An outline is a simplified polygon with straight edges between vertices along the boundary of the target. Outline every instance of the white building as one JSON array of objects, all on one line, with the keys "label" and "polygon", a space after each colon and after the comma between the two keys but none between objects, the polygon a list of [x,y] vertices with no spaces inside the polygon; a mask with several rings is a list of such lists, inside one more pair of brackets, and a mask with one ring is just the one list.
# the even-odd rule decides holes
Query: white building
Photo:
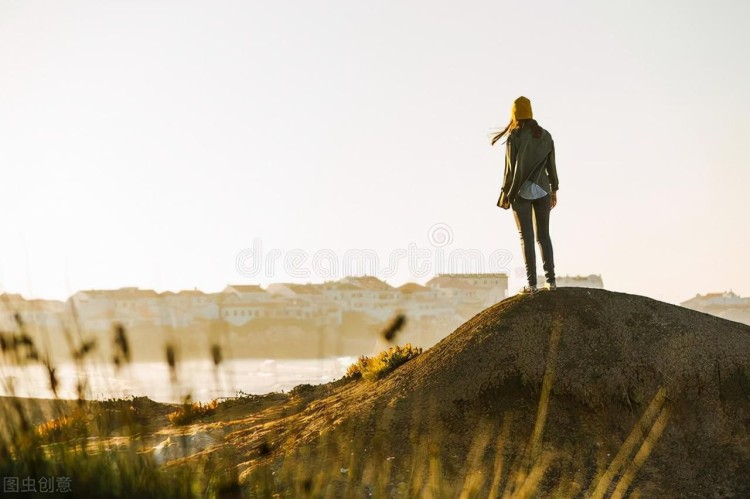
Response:
[{"label": "white building", "polygon": [[152,290],[140,289],[136,287],[126,287],[113,290],[93,290],[79,291],[68,299],[68,304],[83,330],[100,331],[110,330],[115,322],[120,323],[128,328],[148,327],[160,325],[162,316],[161,301],[158,294]]},{"label": "white building", "polygon": [[725,291],[720,293],[710,293],[703,295],[698,294],[690,299],[679,304],[683,307],[714,315],[728,320],[750,325],[750,298],[739,296],[731,291]]},{"label": "white building", "polygon": [[349,310],[351,309],[353,300],[361,296],[361,291],[359,287],[339,281],[329,281],[315,286],[322,294],[334,302],[339,304],[343,308]]},{"label": "white building", "polygon": [[161,302],[161,324],[176,327],[188,327],[199,321],[210,321],[219,319],[220,307],[223,296],[221,293],[205,293],[196,289],[194,290],[183,290],[175,293],[170,291],[164,292],[159,295]]},{"label": "white building", "polygon": [[222,303],[220,310],[221,319],[226,322],[236,326],[241,326],[254,319],[266,317],[266,306],[268,302],[234,301],[226,301]]},{"label": "white building", "polygon": [[508,275],[504,273],[488,273],[486,274],[439,274],[427,282],[426,286],[443,292],[452,298],[457,305],[469,305],[484,308],[500,301],[508,296]]},{"label": "white building", "polygon": [[0,295],[0,331],[18,331],[17,314],[23,325],[33,331],[44,330],[48,331],[61,330],[66,321],[67,308],[64,302],[53,300],[35,299],[27,300],[18,294],[4,294]]},{"label": "white building", "polygon": [[702,312],[711,314],[726,319],[750,325],[750,297],[741,297],[731,291],[725,292],[709,293],[704,295],[696,294],[696,296],[680,304],[683,307]]},{"label": "white building", "polygon": [[4,293],[0,295],[0,331],[15,331],[18,325],[14,314],[18,313],[26,307],[26,300],[19,294],[12,294]]},{"label": "white building", "polygon": [[449,296],[437,289],[424,286],[414,283],[406,283],[398,288],[400,296],[398,307],[401,312],[404,313],[408,320],[431,320],[438,321],[455,319],[457,317],[455,308]]},{"label": "white building", "polygon": [[750,306],[750,298],[740,297],[731,291],[725,292],[709,293],[704,295],[698,294],[694,297],[679,304],[686,308],[706,312],[723,310],[728,308],[732,308]]},{"label": "white building", "polygon": [[268,301],[272,299],[272,295],[258,285],[228,285],[222,292],[223,298],[223,302],[231,298],[236,300],[253,302],[264,301]]},{"label": "white building", "polygon": [[[312,319],[316,325],[336,326],[342,324],[343,316],[344,300],[340,299],[334,299],[334,296],[325,293],[325,290],[319,285],[307,284],[281,283],[275,283],[267,286],[267,291],[275,297],[283,297],[293,301],[309,304],[312,310]],[[334,292],[339,294],[343,292],[339,289]]]},{"label": "white building", "polygon": [[273,301],[273,296],[258,285],[229,285],[222,291],[219,309],[221,319],[235,326],[241,326],[254,319],[267,317],[265,305]]},{"label": "white building", "polygon": [[392,317],[396,310],[399,299],[399,293],[394,287],[379,279],[373,276],[350,276],[340,280],[344,284],[348,284],[356,288],[349,293],[349,309],[355,311],[364,313],[378,320],[386,320]]}]

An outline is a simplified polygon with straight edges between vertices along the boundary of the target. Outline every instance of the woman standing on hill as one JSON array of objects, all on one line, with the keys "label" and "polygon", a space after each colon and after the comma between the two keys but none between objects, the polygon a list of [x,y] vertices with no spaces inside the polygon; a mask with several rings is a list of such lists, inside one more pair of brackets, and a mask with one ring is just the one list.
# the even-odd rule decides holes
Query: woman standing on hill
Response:
[{"label": "woman standing on hill", "polygon": [[525,261],[528,284],[519,292],[523,294],[535,293],[537,289],[536,258],[534,243],[534,225],[536,225],[536,238],[539,243],[548,290],[556,290],[552,244],[549,232],[549,222],[550,210],[556,206],[557,202],[558,179],[555,161],[554,143],[549,132],[543,129],[533,118],[530,101],[525,97],[520,97],[514,101],[510,122],[506,128],[491,139],[492,146],[507,134],[504,178],[498,205],[504,209],[512,207],[519,232]]}]

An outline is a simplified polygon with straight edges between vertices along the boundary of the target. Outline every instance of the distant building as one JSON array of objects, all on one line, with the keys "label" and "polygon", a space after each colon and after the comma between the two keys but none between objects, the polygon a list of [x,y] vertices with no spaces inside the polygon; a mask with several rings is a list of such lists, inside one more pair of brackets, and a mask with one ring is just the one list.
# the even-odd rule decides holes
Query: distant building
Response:
[{"label": "distant building", "polygon": [[698,294],[694,297],[679,304],[686,308],[710,314],[726,319],[750,325],[750,297],[743,297],[739,296],[732,291],[724,292],[709,293],[704,295]]},{"label": "distant building", "polygon": [[399,310],[404,313],[409,321],[416,320],[439,321],[448,320],[456,318],[456,311],[451,299],[438,289],[429,287],[414,283],[407,283],[397,288],[400,294],[400,299],[398,305]]},{"label": "distant building", "polygon": [[219,313],[222,320],[236,326],[241,326],[254,319],[259,318],[267,318],[270,314],[267,306],[274,301],[274,297],[259,285],[228,285],[221,293],[219,309]]},{"label": "distant building", "polygon": [[67,310],[65,303],[60,301],[37,299],[26,300],[20,294],[0,294],[0,330],[7,331],[14,331],[19,327],[16,318],[16,313],[23,325],[34,330],[44,329],[48,331],[62,328]]},{"label": "distant building", "polygon": [[374,276],[350,276],[341,279],[341,282],[352,285],[367,292],[373,299],[380,300],[395,300],[398,294],[395,288],[392,286]]},{"label": "distant building", "polygon": [[294,298],[314,300],[324,298],[326,297],[321,290],[315,285],[311,284],[281,283],[276,283],[268,285],[267,291],[275,296],[280,295],[290,298]]},{"label": "distant building", "polygon": [[17,326],[17,322],[14,315],[26,307],[26,300],[19,294],[12,294],[4,293],[0,295],[0,330],[5,331],[11,331],[15,330]]},{"label": "distant building", "polygon": [[350,276],[340,280],[341,284],[353,286],[355,289],[349,289],[347,293],[348,299],[347,305],[350,310],[362,312],[378,320],[386,320],[394,314],[396,307],[398,303],[399,295],[398,291],[392,286],[374,276]]},{"label": "distant building", "polygon": [[162,302],[160,309],[161,313],[160,324],[175,327],[189,327],[197,320],[209,321],[219,319],[221,301],[224,296],[220,293],[205,293],[197,290],[183,290],[175,293],[170,291],[164,292],[159,295]]},{"label": "distant building", "polygon": [[275,298],[274,301],[266,302],[262,304],[262,316],[267,319],[286,319],[309,320],[313,319],[314,311],[314,306],[307,302],[303,301],[285,298]]},{"label": "distant building", "polygon": [[696,296],[679,304],[686,308],[718,316],[730,320],[743,323],[750,325],[750,298],[737,296],[732,290],[727,292],[709,293],[704,295],[696,294]]},{"label": "distant building", "polygon": [[704,295],[698,294],[694,297],[681,303],[681,306],[695,310],[702,311],[707,311],[713,309],[723,309],[731,307],[750,305],[750,298],[746,298],[738,296],[732,291],[725,292],[709,293]]},{"label": "distant building", "polygon": [[330,281],[314,286],[326,297],[338,303],[345,308],[351,308],[351,304],[354,299],[361,296],[361,289],[357,286],[339,281]]},{"label": "distant building", "polygon": [[251,301],[230,300],[222,302],[220,309],[220,315],[222,320],[236,326],[241,326],[254,319],[259,318],[264,318],[268,315],[266,311],[268,302],[266,301]]},{"label": "distant building", "polygon": [[444,292],[453,299],[456,304],[469,304],[484,308],[500,301],[508,296],[508,275],[504,273],[488,273],[486,274],[439,274],[427,282],[426,286]]},{"label": "distant building", "polygon": [[283,297],[291,300],[295,303],[305,303],[311,308],[311,317],[315,325],[336,326],[341,324],[343,311],[342,301],[334,299],[334,297],[326,294],[320,285],[306,284],[282,283],[275,283],[267,286],[267,291],[276,297]]},{"label": "distant building", "polygon": [[444,297],[444,294],[438,289],[433,287],[425,286],[415,283],[409,282],[397,288],[402,300],[405,298],[418,297],[430,300],[437,300]]},{"label": "distant building", "polygon": [[68,299],[68,305],[77,319],[80,326],[86,330],[102,331],[111,329],[113,323],[117,322],[129,328],[160,325],[161,313],[160,307],[161,303],[158,293],[152,290],[142,289],[135,287],[124,287],[113,290],[91,290],[79,291]]},{"label": "distant building", "polygon": [[20,312],[21,317],[25,324],[30,325],[37,328],[54,329],[62,327],[64,323],[67,310],[65,303],[57,300],[31,299],[27,303],[27,307]]},{"label": "distant building", "polygon": [[269,300],[273,297],[259,285],[229,285],[221,292],[224,296],[224,300],[231,298],[242,301],[260,301]]}]

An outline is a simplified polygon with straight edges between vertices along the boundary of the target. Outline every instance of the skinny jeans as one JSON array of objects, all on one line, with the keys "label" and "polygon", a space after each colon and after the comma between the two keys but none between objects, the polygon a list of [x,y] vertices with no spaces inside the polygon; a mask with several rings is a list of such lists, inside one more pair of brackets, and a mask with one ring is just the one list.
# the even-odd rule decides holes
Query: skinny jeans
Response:
[{"label": "skinny jeans", "polygon": [[553,250],[549,230],[549,222],[551,206],[550,194],[534,200],[530,200],[517,196],[512,206],[521,241],[522,250],[524,255],[527,279],[530,286],[537,286],[536,258],[534,240],[536,232],[536,240],[539,245],[546,279],[548,283],[555,283]]}]

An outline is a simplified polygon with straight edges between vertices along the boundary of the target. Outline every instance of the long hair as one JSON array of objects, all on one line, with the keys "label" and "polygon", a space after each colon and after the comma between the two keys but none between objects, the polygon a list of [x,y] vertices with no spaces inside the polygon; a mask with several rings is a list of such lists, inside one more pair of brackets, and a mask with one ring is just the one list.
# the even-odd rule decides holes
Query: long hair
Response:
[{"label": "long hair", "polygon": [[493,145],[502,138],[507,135],[509,137],[518,131],[528,126],[532,127],[531,128],[533,138],[540,138],[542,133],[542,129],[535,119],[525,119],[519,120],[511,119],[508,125],[500,132],[494,135],[491,141],[491,145]]}]

